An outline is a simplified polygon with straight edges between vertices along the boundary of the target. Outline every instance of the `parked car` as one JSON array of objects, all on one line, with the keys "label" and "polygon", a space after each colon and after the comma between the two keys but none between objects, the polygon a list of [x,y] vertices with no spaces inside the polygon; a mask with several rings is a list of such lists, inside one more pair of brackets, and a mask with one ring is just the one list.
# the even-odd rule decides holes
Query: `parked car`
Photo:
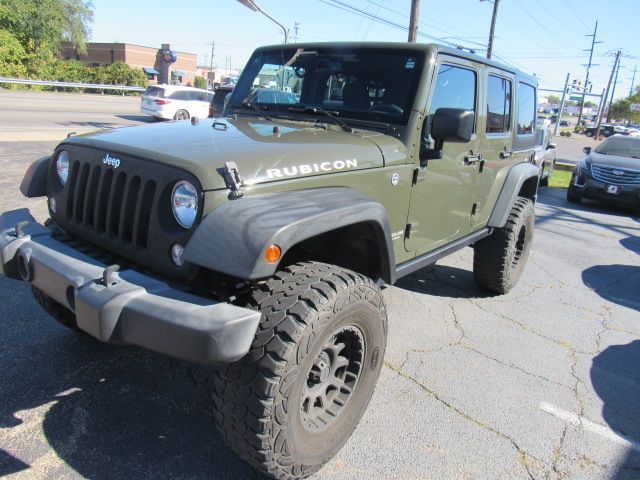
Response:
[{"label": "parked car", "polygon": [[[613,135],[618,134],[625,135],[627,130],[623,127],[618,126],[609,124],[602,124],[600,128],[600,135],[601,135],[607,138]],[[583,132],[587,137],[594,137],[596,133],[597,126],[585,128]]]},{"label": "parked car", "polygon": [[[389,284],[467,246],[473,246],[473,275],[479,287],[504,295],[520,281],[532,246],[539,171],[529,160],[535,151],[537,78],[506,65],[453,48],[430,44],[359,43],[273,45],[255,50],[226,104],[224,122],[171,122],[114,129],[65,138],[52,153],[30,166],[20,187],[27,197],[43,197],[50,219],[39,225],[25,207],[0,214],[0,274],[29,283],[37,302],[61,324],[105,342],[137,345],[184,360],[215,365],[210,383],[213,420],[230,448],[260,471],[279,480],[300,480],[317,472],[347,442],[366,409],[385,361],[388,326],[387,307],[379,285]],[[271,82],[276,71],[282,88],[254,88],[260,82]],[[153,99],[173,101],[167,89]],[[337,85],[340,98],[330,98]],[[100,361],[109,355],[101,348]]]},{"label": "parked car", "polygon": [[561,120],[559,124],[560,127],[567,127],[569,126],[569,122],[566,120]]},{"label": "parked car", "polygon": [[567,193],[568,202],[578,203],[584,198],[590,198],[612,204],[632,206],[640,210],[640,138],[631,136],[615,135],[601,142],[598,147],[593,150],[589,147],[584,148],[585,157],[574,170]]},{"label": "parked car", "polygon": [[551,134],[547,126],[542,127],[538,127],[536,131],[538,142],[535,148],[534,164],[540,169],[540,175],[539,186],[547,186],[555,165],[557,144],[551,142]]},{"label": "parked car", "polygon": [[217,117],[221,115],[224,108],[225,98],[233,91],[234,85],[220,85],[215,91],[210,103],[209,110],[209,118]]},{"label": "parked car", "polygon": [[551,124],[551,120],[547,117],[540,115],[539,114],[536,118],[536,122],[538,126],[548,126]]},{"label": "parked car", "polygon": [[627,131],[627,135],[636,137],[640,137],[640,129],[638,128],[628,128]]},{"label": "parked car", "polygon": [[170,85],[154,85],[148,87],[141,98],[141,103],[140,112],[151,115],[157,119],[163,119],[184,120],[192,117],[207,118],[209,111],[209,105],[213,97],[213,93],[206,90],[189,87]]}]

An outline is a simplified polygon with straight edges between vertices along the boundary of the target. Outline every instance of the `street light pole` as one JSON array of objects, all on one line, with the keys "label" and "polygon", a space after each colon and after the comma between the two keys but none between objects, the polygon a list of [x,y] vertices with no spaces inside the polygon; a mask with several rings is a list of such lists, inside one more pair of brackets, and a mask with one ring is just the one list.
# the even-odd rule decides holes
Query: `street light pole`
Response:
[{"label": "street light pole", "polygon": [[284,44],[288,44],[288,30],[280,23],[268,14],[262,10],[254,0],[238,0],[240,3],[253,11],[256,11],[262,14],[276,24],[283,30],[284,34]]}]

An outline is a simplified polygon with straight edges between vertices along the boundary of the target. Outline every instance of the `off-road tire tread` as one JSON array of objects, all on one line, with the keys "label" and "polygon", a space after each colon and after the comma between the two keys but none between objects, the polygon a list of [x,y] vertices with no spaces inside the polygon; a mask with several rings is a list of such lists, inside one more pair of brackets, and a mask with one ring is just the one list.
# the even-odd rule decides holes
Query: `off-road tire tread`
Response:
[{"label": "off-road tire tread", "polygon": [[533,203],[529,198],[517,197],[504,227],[494,229],[491,235],[474,244],[473,272],[476,282],[483,288],[499,294],[506,294],[515,284],[511,275],[511,268],[510,261],[512,257],[512,251],[515,247],[518,238],[520,222],[529,214],[533,215]]},{"label": "off-road tire tread", "polygon": [[302,465],[290,454],[285,436],[280,434],[285,425],[279,414],[283,412],[284,402],[278,404],[278,394],[284,399],[293,386],[295,374],[290,370],[277,390],[288,360],[298,364],[312,345],[315,331],[320,332],[323,326],[330,321],[330,315],[317,315],[311,325],[307,324],[310,312],[319,312],[346,287],[352,289],[348,299],[368,300],[382,311],[385,338],[387,330],[385,306],[378,286],[370,279],[354,272],[331,265],[315,262],[302,262],[279,271],[251,294],[252,306],[262,312],[262,318],[249,353],[239,361],[221,367],[214,372],[212,411],[215,424],[229,447],[251,465],[277,479],[286,480],[303,478],[319,470],[322,465]]}]

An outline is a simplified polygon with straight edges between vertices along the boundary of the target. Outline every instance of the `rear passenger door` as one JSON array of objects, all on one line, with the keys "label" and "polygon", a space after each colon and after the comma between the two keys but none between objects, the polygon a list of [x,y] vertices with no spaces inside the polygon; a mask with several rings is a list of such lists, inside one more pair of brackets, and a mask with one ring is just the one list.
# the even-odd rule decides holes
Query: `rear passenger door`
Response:
[{"label": "rear passenger door", "polygon": [[502,183],[496,181],[501,172],[506,172],[514,162],[513,147],[514,124],[513,120],[514,108],[513,104],[515,79],[514,75],[509,72],[491,67],[484,67],[482,79],[483,89],[483,96],[481,120],[478,126],[478,135],[482,153],[482,160],[479,164],[474,188],[475,196],[470,220],[472,227],[484,225],[488,220]]}]

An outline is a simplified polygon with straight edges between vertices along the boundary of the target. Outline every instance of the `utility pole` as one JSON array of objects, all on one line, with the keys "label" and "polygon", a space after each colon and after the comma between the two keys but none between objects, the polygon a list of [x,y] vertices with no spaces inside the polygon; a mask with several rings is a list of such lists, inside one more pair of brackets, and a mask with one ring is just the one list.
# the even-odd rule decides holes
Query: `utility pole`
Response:
[{"label": "utility pole", "polygon": [[553,135],[557,135],[558,130],[560,122],[561,121],[564,109],[566,94],[569,87],[569,83],[570,73],[567,73],[566,79],[559,109],[558,116],[557,120],[555,124]]},{"label": "utility pole", "polygon": [[604,100],[603,105],[603,110],[598,117],[597,126],[594,138],[597,139],[599,138],[600,128],[601,128],[602,118],[606,104],[606,101],[608,97],[610,87],[613,79],[614,73],[615,73],[621,52],[617,51],[616,57],[605,92]]},{"label": "utility pole", "polygon": [[585,100],[587,85],[588,87],[590,68],[595,65],[592,65],[592,61],[594,49],[596,43],[603,43],[596,41],[596,36],[597,32],[598,22],[596,22],[593,35],[585,35],[592,37],[592,42],[590,50],[589,61],[587,66],[586,77],[584,85],[584,89],[582,95],[581,104],[578,119],[577,125],[580,126],[582,118]]},{"label": "utility pole", "polygon": [[294,25],[294,43],[297,43],[298,39],[298,35],[300,24],[300,22],[295,22]]},{"label": "utility pole", "polygon": [[499,0],[494,0],[493,5],[493,11],[491,23],[488,43],[487,54],[487,58],[490,59],[492,55],[493,46],[496,21],[499,4]]},{"label": "utility pole", "polygon": [[605,88],[603,88],[602,93],[600,96],[600,100],[597,112],[596,119],[596,123],[604,110],[606,100],[605,97]]},{"label": "utility pole", "polygon": [[614,82],[610,101],[606,119],[607,123],[610,121],[611,107],[613,103],[615,94],[616,84],[617,86],[618,75],[621,63],[619,59],[621,53],[622,52],[618,51],[618,59]]},{"label": "utility pole", "polygon": [[211,51],[210,64],[210,68],[208,76],[208,84],[210,84],[212,83],[210,79],[211,79],[211,74],[213,69],[214,49],[215,43],[213,40],[211,43]]},{"label": "utility pole", "polygon": [[408,37],[408,42],[415,43],[416,41],[418,27],[419,15],[420,0],[412,0],[411,7],[411,12]]},{"label": "utility pole", "polygon": [[635,65],[634,68],[631,84],[630,90],[629,92],[629,96],[633,96],[633,90],[635,81],[635,77],[636,73],[637,65]]}]

